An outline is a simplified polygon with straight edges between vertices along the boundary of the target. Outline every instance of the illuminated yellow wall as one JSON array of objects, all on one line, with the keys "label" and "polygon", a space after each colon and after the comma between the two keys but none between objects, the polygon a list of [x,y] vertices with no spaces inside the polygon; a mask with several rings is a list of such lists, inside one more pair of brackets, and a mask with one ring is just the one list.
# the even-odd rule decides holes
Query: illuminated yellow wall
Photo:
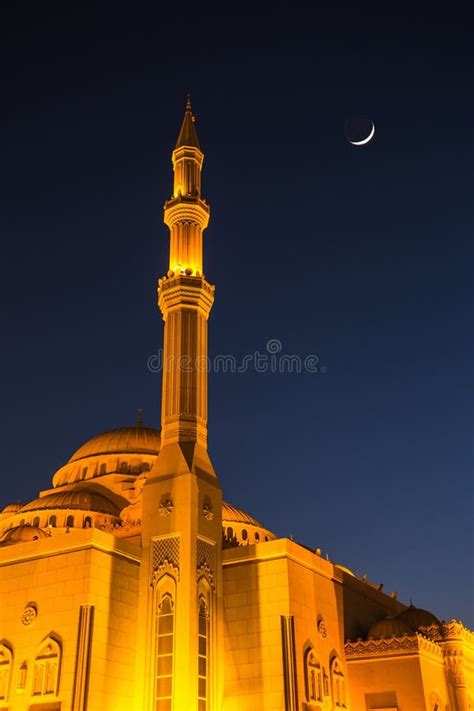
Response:
[{"label": "illuminated yellow wall", "polygon": [[[63,710],[72,708],[76,674],[77,644],[81,606],[93,606],[92,655],[93,663],[90,669],[88,710],[96,711],[129,709],[134,700],[138,575],[140,551],[137,547],[94,529],[88,529],[66,534],[57,532],[49,539],[18,544],[2,550],[0,565],[0,639],[10,642],[14,653],[14,670],[7,707],[20,711],[33,703],[61,701]],[[58,694],[32,696],[34,660],[42,641],[50,635],[57,637],[62,650]],[[38,613],[30,624],[23,624],[22,617],[27,605],[35,607]],[[25,689],[18,689],[20,666],[26,660],[28,667]]]},{"label": "illuminated yellow wall", "polygon": [[280,539],[226,551],[223,558],[224,570],[225,675],[224,711],[252,711],[257,708],[266,711],[283,711],[292,700],[286,700],[288,691],[285,679],[284,646],[282,642],[282,618],[292,618],[294,626],[294,646],[296,689],[294,697],[295,709],[308,702],[305,681],[305,657],[309,647],[313,649],[321,668],[321,678],[326,677],[326,685],[318,709],[332,709],[331,670],[336,658],[340,663],[346,689],[345,708],[351,708],[343,650],[342,601],[341,575],[333,565],[287,539]]}]

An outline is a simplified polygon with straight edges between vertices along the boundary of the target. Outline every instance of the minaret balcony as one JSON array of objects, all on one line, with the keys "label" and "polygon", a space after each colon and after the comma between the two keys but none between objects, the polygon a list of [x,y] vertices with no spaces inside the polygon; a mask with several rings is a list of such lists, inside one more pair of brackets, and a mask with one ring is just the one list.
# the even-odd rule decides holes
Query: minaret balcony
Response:
[{"label": "minaret balcony", "polygon": [[214,300],[214,296],[215,286],[208,283],[203,276],[191,276],[184,274],[176,274],[169,272],[173,275],[159,279],[158,296],[158,304],[164,318],[170,312],[182,308],[195,308],[207,319],[211,310]]},{"label": "minaret balcony", "polygon": [[207,202],[197,195],[184,195],[180,194],[176,197],[174,197],[167,201],[164,206],[164,222],[170,228],[180,222],[190,222],[196,224],[203,229],[208,226],[210,214],[210,207]]}]

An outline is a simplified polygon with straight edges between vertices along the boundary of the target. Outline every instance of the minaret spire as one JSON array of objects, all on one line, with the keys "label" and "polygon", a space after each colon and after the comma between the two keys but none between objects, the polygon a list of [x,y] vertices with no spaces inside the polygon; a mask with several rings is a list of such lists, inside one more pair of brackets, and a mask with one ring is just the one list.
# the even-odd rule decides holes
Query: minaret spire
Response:
[{"label": "minaret spire", "polygon": [[165,203],[164,218],[165,223],[170,229],[170,247],[169,270],[175,273],[187,273],[191,270],[190,275],[200,276],[203,270],[202,259],[202,234],[208,224],[210,211],[209,205],[201,196],[201,175],[204,157],[200,147],[192,115],[190,99],[188,95],[184,117],[175,148],[172,154],[172,161],[174,173],[173,196]]},{"label": "minaret spire", "polygon": [[175,149],[177,149],[183,146],[191,146],[199,149],[200,145],[195,126],[195,118],[192,111],[190,95],[188,93],[186,101],[185,113],[181,127],[176,144]]}]

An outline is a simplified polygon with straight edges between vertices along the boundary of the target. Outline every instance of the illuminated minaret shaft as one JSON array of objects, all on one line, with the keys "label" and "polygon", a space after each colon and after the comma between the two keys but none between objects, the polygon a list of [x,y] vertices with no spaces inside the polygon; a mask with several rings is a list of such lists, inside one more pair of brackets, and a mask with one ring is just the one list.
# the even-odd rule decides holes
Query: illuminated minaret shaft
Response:
[{"label": "illuminated minaret shaft", "polygon": [[204,156],[200,149],[189,101],[172,159],[174,172],[173,196],[164,205],[164,220],[170,231],[170,261],[167,276],[159,280],[158,303],[164,319],[164,353],[163,360],[161,449],[143,488],[142,531],[142,559],[140,569],[142,635],[139,644],[139,665],[144,670],[143,687],[139,693],[140,707],[144,711],[221,711],[223,695],[222,560],[222,493],[207,451],[207,323],[214,299],[214,288],[203,276],[203,232],[209,222],[209,206],[201,197],[201,172]]}]

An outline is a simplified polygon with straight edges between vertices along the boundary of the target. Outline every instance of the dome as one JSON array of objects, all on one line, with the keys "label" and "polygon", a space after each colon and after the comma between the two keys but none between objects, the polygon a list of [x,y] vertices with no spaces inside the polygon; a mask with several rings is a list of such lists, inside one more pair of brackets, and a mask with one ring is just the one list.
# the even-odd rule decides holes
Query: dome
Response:
[{"label": "dome", "polygon": [[223,521],[228,522],[244,523],[256,526],[258,527],[262,527],[261,524],[248,514],[241,510],[223,501],[222,508],[222,517]]},{"label": "dome", "polygon": [[140,419],[135,426],[113,429],[93,437],[76,450],[65,465],[61,466],[55,473],[52,480],[53,486],[57,487],[95,478],[101,476],[112,474],[135,476],[144,471],[150,470],[160,450],[160,431],[153,428],[143,426]]},{"label": "dome", "polygon": [[1,513],[7,514],[13,514],[18,512],[22,508],[22,504],[19,502],[15,502],[17,503],[12,503],[7,505],[2,509]]},{"label": "dome", "polygon": [[49,509],[77,509],[96,512],[114,516],[118,516],[119,511],[115,504],[103,495],[96,492],[83,488],[73,490],[69,490],[64,492],[52,493],[36,499],[23,507],[21,512]]},{"label": "dome", "polygon": [[398,615],[397,619],[407,624],[414,632],[420,627],[427,627],[433,624],[439,625],[441,623],[434,614],[426,610],[411,605]]},{"label": "dome", "polygon": [[7,530],[0,542],[0,546],[9,545],[24,542],[30,542],[32,541],[46,538],[47,534],[40,528],[27,524],[24,524]]},{"label": "dome", "polygon": [[388,617],[373,624],[370,629],[368,635],[368,639],[380,639],[396,637],[413,634],[413,632],[409,625],[398,618]]},{"label": "dome", "polygon": [[142,453],[156,455],[159,453],[161,440],[160,435],[160,431],[155,429],[140,425],[136,426],[128,427],[114,429],[95,436],[83,444],[69,459],[68,464],[88,457],[107,454],[124,453],[131,453],[135,454]]},{"label": "dome", "polygon": [[347,574],[353,577],[356,577],[353,571],[351,570],[347,567],[339,564],[335,564],[337,568],[338,568]]}]

